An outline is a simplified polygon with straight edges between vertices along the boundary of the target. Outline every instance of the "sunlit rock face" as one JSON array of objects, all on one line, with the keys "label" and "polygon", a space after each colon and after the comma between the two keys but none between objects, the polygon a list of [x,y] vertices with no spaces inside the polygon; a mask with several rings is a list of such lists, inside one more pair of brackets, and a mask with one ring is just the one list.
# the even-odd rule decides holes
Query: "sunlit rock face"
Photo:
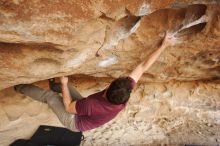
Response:
[{"label": "sunlit rock face", "polygon": [[[42,0],[0,0],[0,88],[1,92],[0,97],[0,145],[8,145],[14,138],[29,138],[38,125],[43,124],[61,125],[54,114],[47,107],[28,98],[13,92],[11,88],[5,89],[14,85],[24,83],[32,83],[43,80],[64,75],[71,75],[75,84],[85,96],[100,90],[107,86],[114,78],[127,75],[143,60],[159,47],[167,30],[174,36],[174,45],[167,48],[156,62],[143,76],[134,91],[127,107],[115,120],[110,123],[90,132],[85,132],[87,138],[82,145],[102,145],[106,144],[113,145],[140,145],[167,144],[173,145],[186,144],[215,145],[220,144],[220,114],[220,95],[219,91],[220,63],[220,0],[105,0],[52,0],[48,1]],[[20,128],[24,131],[14,131]],[[47,83],[43,82],[43,88]],[[16,114],[12,111],[16,110]],[[24,125],[32,125],[27,127]]]}]

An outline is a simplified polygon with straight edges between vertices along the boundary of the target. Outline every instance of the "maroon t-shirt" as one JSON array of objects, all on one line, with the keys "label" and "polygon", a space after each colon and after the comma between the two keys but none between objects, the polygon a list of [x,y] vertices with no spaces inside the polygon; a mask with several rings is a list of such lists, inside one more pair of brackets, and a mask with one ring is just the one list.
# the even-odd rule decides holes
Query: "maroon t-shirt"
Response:
[{"label": "maroon t-shirt", "polygon": [[[75,121],[76,125],[76,128],[80,130],[80,131],[84,131],[96,128],[106,123],[115,117],[121,110],[125,108],[126,104],[124,104],[116,105],[111,103],[106,99],[103,97],[105,90],[102,91],[91,95],[86,98],[79,100],[76,103],[76,109],[77,113],[75,117],[76,117]],[[135,81],[131,78],[129,76],[129,78],[132,82],[132,86],[134,87],[135,83]]]}]

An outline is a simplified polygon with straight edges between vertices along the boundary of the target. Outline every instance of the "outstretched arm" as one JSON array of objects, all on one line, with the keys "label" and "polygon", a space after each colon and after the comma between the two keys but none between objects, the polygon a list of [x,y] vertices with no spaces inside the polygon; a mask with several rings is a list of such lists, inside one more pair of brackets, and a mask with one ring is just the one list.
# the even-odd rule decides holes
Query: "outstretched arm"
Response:
[{"label": "outstretched arm", "polygon": [[68,77],[64,77],[64,76],[59,79],[61,79],[62,89],[63,101],[66,111],[73,114],[77,114],[76,109],[76,101],[72,101],[72,99],[69,91],[68,84]]},{"label": "outstretched arm", "polygon": [[145,60],[138,65],[130,74],[129,77],[133,78],[136,82],[136,84],[145,71],[147,71],[152,65],[159,57],[162,52],[164,51],[167,46],[169,46],[170,43],[169,40],[167,33],[166,35],[161,46],[154,52]]}]

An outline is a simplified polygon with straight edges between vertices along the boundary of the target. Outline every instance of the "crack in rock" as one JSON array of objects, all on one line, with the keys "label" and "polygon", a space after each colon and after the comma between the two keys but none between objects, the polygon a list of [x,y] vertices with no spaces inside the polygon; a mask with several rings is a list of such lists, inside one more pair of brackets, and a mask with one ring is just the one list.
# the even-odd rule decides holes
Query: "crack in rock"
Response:
[{"label": "crack in rock", "polygon": [[105,38],[103,44],[98,50],[96,54],[96,56],[100,56],[99,51],[102,50],[109,49],[115,46],[119,43],[119,41],[124,39],[128,37],[133,33],[136,31],[140,24],[141,17],[131,16],[127,16],[123,18],[116,22],[111,26],[107,26],[106,29],[106,33]]}]

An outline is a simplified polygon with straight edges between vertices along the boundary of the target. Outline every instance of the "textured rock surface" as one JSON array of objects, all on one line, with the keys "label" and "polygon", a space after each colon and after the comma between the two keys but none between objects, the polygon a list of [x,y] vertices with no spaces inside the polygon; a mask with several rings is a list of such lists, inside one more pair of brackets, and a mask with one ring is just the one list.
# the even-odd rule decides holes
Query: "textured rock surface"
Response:
[{"label": "textured rock surface", "polygon": [[15,138],[28,138],[39,125],[47,123],[54,125],[61,125],[47,106],[15,93],[11,89],[4,89],[21,83],[31,83],[42,80],[63,75],[73,75],[75,84],[84,95],[100,90],[114,78],[128,74],[132,69],[159,46],[163,38],[164,32],[168,30],[174,33],[181,30],[175,37],[178,38],[179,43],[174,46],[167,48],[153,66],[144,75],[132,96],[128,107],[114,121],[95,130],[85,133],[87,138],[82,145],[99,145],[108,144],[112,145],[173,144],[198,144],[215,145],[220,144],[220,97],[218,80],[220,76],[220,0],[214,0],[95,0],[19,0],[0,0],[0,90],[4,90],[0,94],[0,145],[7,145]]},{"label": "textured rock surface", "polygon": [[[119,114],[113,121],[97,129],[84,133],[86,138],[81,145],[85,146],[96,145],[100,146],[105,145],[119,146],[124,145],[154,145],[158,144],[179,145],[189,144],[206,145],[215,145],[220,144],[220,82],[170,82],[168,83],[157,83],[139,84],[134,91],[126,109]],[[6,146],[16,138],[29,138],[40,124],[47,124],[61,126],[61,125],[56,117],[47,105],[33,100],[20,94],[16,94],[10,88],[0,93],[0,115],[1,119],[0,126],[0,145]],[[112,79],[103,79],[97,83],[96,79],[88,78],[73,78],[72,81],[79,91],[85,96],[103,89]],[[46,89],[45,82],[38,84]]]},{"label": "textured rock surface", "polygon": [[[63,74],[84,74],[99,77],[107,76],[116,77],[129,73],[138,63],[149,55],[160,44],[163,34],[166,30],[176,30],[181,27],[186,27],[193,23],[198,24],[182,32],[186,36],[180,44],[167,49],[155,64],[144,76],[143,80],[152,81],[167,81],[172,79],[179,80],[193,80],[210,79],[219,77],[219,72],[220,20],[220,10],[219,1],[175,1],[169,0],[161,2],[157,1],[149,1],[139,0],[135,1],[123,0],[108,1],[104,0],[82,1],[77,0],[73,1],[52,1],[18,0],[14,1],[0,0],[0,66],[0,88],[2,89],[20,83],[29,83],[45,79]],[[96,54],[97,50],[101,56],[97,57]]]}]

